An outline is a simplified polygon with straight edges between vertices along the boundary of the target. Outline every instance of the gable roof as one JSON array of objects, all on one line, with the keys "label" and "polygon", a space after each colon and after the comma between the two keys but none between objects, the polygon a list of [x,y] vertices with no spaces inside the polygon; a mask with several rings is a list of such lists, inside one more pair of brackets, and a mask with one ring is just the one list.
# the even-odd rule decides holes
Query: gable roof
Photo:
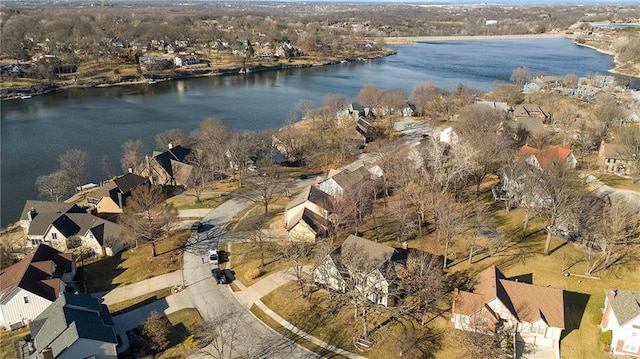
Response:
[{"label": "gable roof", "polygon": [[570,147],[561,146],[557,146],[549,148],[545,150],[540,150],[525,144],[520,149],[518,152],[518,156],[522,158],[528,158],[533,155],[542,168],[546,168],[549,164],[557,165],[563,163],[572,153]]},{"label": "gable roof", "polygon": [[54,358],[73,345],[78,339],[83,338],[108,343],[117,344],[112,317],[105,305],[100,304],[99,300],[88,294],[80,293],[76,294],[64,293],[30,323],[31,334],[36,340],[37,349],[40,353],[44,348],[51,348]]},{"label": "gable roof", "polygon": [[603,143],[604,153],[605,158],[624,159],[628,158],[628,153],[629,153],[624,145],[620,144],[608,143]]},{"label": "gable roof", "polygon": [[349,235],[342,245],[341,252],[344,255],[349,255],[353,252],[360,252],[367,256],[369,260],[378,260],[382,263],[395,259],[399,253],[395,248],[354,235]]},{"label": "gable roof", "polygon": [[508,280],[496,266],[492,266],[479,273],[476,277],[476,284],[471,292],[459,291],[461,301],[456,306],[456,312],[468,315],[480,310],[487,303],[496,298],[500,300],[517,320],[531,323],[541,319],[550,326],[565,329],[563,291],[555,288],[537,286],[525,283]]},{"label": "gable roof", "polygon": [[[73,259],[71,253],[63,253],[53,248],[41,243],[38,247],[26,256],[22,260],[0,272],[0,300],[4,300],[18,287],[22,288],[42,297],[52,301],[56,299],[59,293],[60,283],[59,278],[65,273],[71,272],[73,268]],[[52,263],[56,266],[54,273],[51,273]]]},{"label": "gable roof", "polygon": [[328,226],[328,220],[319,215],[305,207],[302,211],[300,211],[292,218],[287,227],[288,231],[297,225],[300,221],[304,221],[316,234],[322,231],[326,231]]},{"label": "gable roof", "polygon": [[33,209],[35,212],[34,220],[38,215],[45,213],[55,214],[72,213],[82,213],[87,212],[78,206],[74,203],[56,202],[49,201],[27,200],[24,207],[19,220],[28,220],[28,213]]},{"label": "gable roof", "polygon": [[326,193],[318,189],[314,186],[309,185],[303,189],[300,193],[290,200],[284,210],[288,210],[297,206],[307,201],[311,202],[326,210],[330,210],[331,206],[331,201],[330,196]]},{"label": "gable roof", "polygon": [[174,167],[171,161],[184,162],[187,157],[191,152],[192,150],[185,146],[177,145],[161,153],[154,155],[154,160],[172,177],[174,177]]},{"label": "gable roof", "polygon": [[363,168],[365,167],[360,167],[352,171],[346,169],[336,174],[331,177],[343,190],[348,191],[353,188],[359,183],[363,181],[365,177],[370,175],[368,171]]},{"label": "gable roof", "polygon": [[615,295],[611,303],[612,309],[620,325],[623,325],[635,318],[640,316],[640,291],[629,291],[618,290],[614,291]]},{"label": "gable roof", "polygon": [[540,117],[545,119],[549,118],[549,114],[540,106],[536,104],[520,104],[514,111],[513,116],[517,118],[520,117]]}]

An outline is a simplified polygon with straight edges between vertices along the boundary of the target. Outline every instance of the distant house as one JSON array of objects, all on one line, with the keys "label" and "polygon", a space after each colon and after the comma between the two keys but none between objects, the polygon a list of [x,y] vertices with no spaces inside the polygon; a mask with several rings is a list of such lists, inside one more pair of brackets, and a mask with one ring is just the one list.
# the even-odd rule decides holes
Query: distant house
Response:
[{"label": "distant house", "polygon": [[607,290],[603,310],[603,315],[600,326],[602,331],[612,331],[611,353],[616,356],[633,357],[640,357],[640,291]]},{"label": "distant house", "polygon": [[194,150],[189,146],[184,146],[180,145],[174,146],[169,143],[167,151],[154,153],[152,157],[147,156],[146,160],[135,169],[134,173],[142,177],[148,178],[152,184],[167,186],[177,186],[186,188],[189,187],[189,182],[192,176],[193,166],[188,163],[189,157]]},{"label": "distant house", "polygon": [[550,123],[550,114],[540,106],[536,104],[522,104],[517,106],[514,110],[513,115],[514,120],[518,121],[522,119],[533,118],[537,118],[541,120],[545,124]]},{"label": "distant house", "polygon": [[3,270],[0,274],[0,327],[7,329],[15,329],[26,325],[46,309],[64,291],[68,284],[72,282],[76,272],[75,262],[71,253],[63,253],[46,245],[39,245],[19,262]]},{"label": "distant house", "polygon": [[491,108],[501,110],[508,112],[509,108],[507,103],[506,102],[488,101],[477,101],[476,104],[490,107]]},{"label": "distant house", "polygon": [[372,109],[361,104],[356,102],[354,102],[349,105],[348,111],[351,116],[356,119],[360,117],[364,117],[365,118],[373,116],[373,109]]},{"label": "distant house", "polygon": [[319,189],[331,196],[341,195],[345,193],[349,194],[355,190],[357,186],[364,182],[368,178],[369,174],[364,168],[361,167],[353,171],[346,169],[332,175],[319,183]]},{"label": "distant house", "polygon": [[454,290],[451,321],[456,329],[494,333],[499,325],[506,325],[514,331],[516,346],[526,343],[546,348],[553,348],[559,359],[559,343],[561,334],[565,327],[564,304],[563,290],[547,287],[543,287],[507,279],[497,267],[493,266],[483,271],[476,276],[472,290],[466,291]]},{"label": "distant house", "polygon": [[63,359],[92,358],[117,359],[117,349],[118,341],[115,333],[113,320],[106,305],[101,304],[99,300],[86,293],[63,293],[53,303],[30,323],[31,335],[34,341],[35,352],[38,359]]},{"label": "distant house", "polygon": [[528,94],[540,92],[541,88],[537,83],[533,82],[527,82],[523,87],[523,93]]},{"label": "distant house", "polygon": [[629,167],[634,164],[628,160],[629,152],[624,145],[611,143],[606,143],[602,140],[598,154],[598,160],[603,172],[622,175],[626,175],[631,172]]},{"label": "distant house", "polygon": [[182,67],[186,66],[200,63],[200,59],[196,54],[192,53],[179,52],[174,58],[174,65]]},{"label": "distant house", "polygon": [[[336,291],[343,292],[350,290],[363,291],[372,302],[382,305],[387,306],[392,304],[389,297],[390,289],[397,285],[397,275],[394,265],[406,259],[406,255],[400,250],[354,235],[350,235],[341,246],[325,257],[321,265],[316,268],[313,274],[315,282],[326,286]],[[365,264],[361,267],[356,267],[352,263]],[[351,284],[355,288],[348,288]]]},{"label": "distant house", "polygon": [[556,146],[544,150],[540,150],[525,144],[519,151],[517,155],[523,160],[529,164],[539,169],[542,169],[550,165],[563,165],[574,169],[577,165],[577,161],[570,148],[563,146]]},{"label": "distant house", "polygon": [[159,71],[171,68],[171,63],[166,58],[159,56],[139,56],[138,62],[140,66],[143,71]]},{"label": "distant house", "polygon": [[125,206],[127,198],[131,195],[131,191],[135,188],[141,185],[149,182],[147,178],[131,173],[127,173],[111,181],[107,181],[101,186],[87,193],[86,197],[92,212],[96,214],[116,214],[121,213]]}]

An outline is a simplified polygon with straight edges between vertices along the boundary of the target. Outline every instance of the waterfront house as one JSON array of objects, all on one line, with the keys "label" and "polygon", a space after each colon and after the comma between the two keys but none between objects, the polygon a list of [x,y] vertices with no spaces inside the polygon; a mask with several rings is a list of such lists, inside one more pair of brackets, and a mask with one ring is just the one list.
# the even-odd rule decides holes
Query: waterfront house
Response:
[{"label": "waterfront house", "polygon": [[631,357],[640,357],[640,291],[628,291],[611,289],[606,291],[603,313],[602,319],[600,325],[602,332],[612,330],[611,354],[618,356]]},{"label": "waterfront house", "polygon": [[65,359],[88,358],[117,359],[117,349],[118,341],[116,335],[114,323],[108,308],[97,299],[88,294],[82,293],[63,293],[53,303],[30,323],[31,337],[34,342],[35,354],[34,358],[43,359]]},{"label": "waterfront house", "polygon": [[495,332],[500,324],[512,329],[516,346],[522,346],[526,344],[553,349],[559,359],[559,343],[561,334],[565,327],[564,306],[564,297],[563,290],[549,287],[543,287],[508,279],[496,266],[491,266],[478,274],[475,278],[473,287],[470,291],[454,290],[451,320],[456,329],[483,332],[489,335]]},{"label": "waterfront house", "polygon": [[99,187],[87,193],[86,196],[91,212],[98,215],[103,214],[120,214],[126,205],[126,201],[131,194],[133,189],[143,184],[148,184],[148,179],[133,173],[128,173],[113,180],[106,181]]},{"label": "waterfront house", "polygon": [[513,112],[513,117],[516,122],[522,119],[533,118],[537,118],[541,120],[545,124],[550,123],[550,117],[549,113],[540,106],[536,104],[521,104],[516,107]]},{"label": "waterfront house", "polygon": [[[50,218],[58,216],[65,213],[86,213],[86,210],[73,203],[45,201],[31,200],[27,200],[22,210],[19,222],[26,232],[33,245],[36,245],[40,243],[42,233],[34,234],[40,230],[34,230],[32,234],[32,238],[29,237],[32,222],[39,216],[44,216]],[[42,218],[37,222],[47,222],[47,220],[42,220]]]},{"label": "waterfront house", "polygon": [[182,67],[186,66],[200,63],[200,59],[196,54],[192,53],[179,52],[174,58],[174,64],[177,66]]},{"label": "waterfront house", "polygon": [[288,228],[292,223],[293,218],[299,217],[301,212],[302,212],[306,209],[323,218],[328,218],[332,206],[330,197],[327,193],[322,191],[315,186],[310,186],[306,187],[297,195],[290,200],[285,208],[285,224]]},{"label": "waterfront house", "polygon": [[134,173],[142,177],[148,178],[152,184],[166,186],[174,186],[186,188],[189,187],[189,183],[192,176],[193,167],[189,162],[192,152],[195,151],[192,146],[184,145],[180,145],[174,146],[170,143],[167,150],[162,152],[155,152],[151,157],[147,156],[144,162],[138,165],[134,171]]},{"label": "waterfront house", "polygon": [[72,282],[76,272],[75,262],[71,253],[63,253],[42,243],[17,263],[4,269],[0,274],[0,327],[7,329],[15,329],[26,325],[46,309],[65,289]]}]

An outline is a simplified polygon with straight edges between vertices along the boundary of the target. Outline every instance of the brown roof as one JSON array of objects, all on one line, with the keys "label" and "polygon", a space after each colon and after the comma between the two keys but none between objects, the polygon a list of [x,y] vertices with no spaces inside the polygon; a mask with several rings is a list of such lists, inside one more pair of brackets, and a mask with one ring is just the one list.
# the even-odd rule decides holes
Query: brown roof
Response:
[{"label": "brown roof", "polygon": [[[19,262],[3,270],[0,274],[0,300],[3,300],[18,287],[22,288],[42,297],[52,301],[56,299],[59,293],[60,282],[57,278],[62,276],[64,273],[71,272],[73,267],[72,256],[70,253],[62,253],[44,244],[40,245]],[[52,262],[56,264],[56,272],[51,274]]]},{"label": "brown roof", "polygon": [[534,322],[540,319],[544,320],[548,325],[553,327],[564,328],[564,312],[563,291],[555,288],[537,286],[525,283],[508,280],[499,270],[496,266],[492,266],[478,274],[474,288],[472,292],[461,291],[457,297],[461,299],[456,302],[456,312],[462,314],[471,314],[482,309],[485,304],[497,297],[505,306],[519,321]]},{"label": "brown roof", "polygon": [[115,188],[117,188],[117,185],[112,181],[107,181],[101,186],[91,191],[87,192],[86,197],[89,198],[99,199],[103,197],[109,197],[110,195],[110,191]]},{"label": "brown roof", "polygon": [[608,143],[604,143],[604,154],[605,158],[624,159],[628,158],[628,153],[627,149],[624,145],[618,144]]},{"label": "brown roof", "polygon": [[624,325],[631,320],[640,316],[640,291],[630,291],[614,290],[615,296],[611,303],[612,309],[620,325]]},{"label": "brown roof", "polygon": [[548,113],[540,106],[536,104],[523,104],[514,109],[514,114],[513,112],[514,117],[539,117],[545,119],[549,118]]},{"label": "brown roof", "polygon": [[381,264],[391,259],[396,252],[396,249],[355,235],[349,235],[342,245],[342,254],[347,254],[351,251],[356,251],[363,252],[370,259],[379,260]]},{"label": "brown roof", "polygon": [[287,230],[290,230],[298,224],[301,220],[308,224],[317,234],[328,229],[328,220],[319,215],[305,207],[304,210],[300,211],[291,220],[288,226],[287,225]]},{"label": "brown roof", "polygon": [[368,176],[370,176],[369,172],[363,167],[359,167],[359,168],[353,171],[346,170],[346,169],[336,174],[332,178],[343,190],[348,191],[354,187]]}]

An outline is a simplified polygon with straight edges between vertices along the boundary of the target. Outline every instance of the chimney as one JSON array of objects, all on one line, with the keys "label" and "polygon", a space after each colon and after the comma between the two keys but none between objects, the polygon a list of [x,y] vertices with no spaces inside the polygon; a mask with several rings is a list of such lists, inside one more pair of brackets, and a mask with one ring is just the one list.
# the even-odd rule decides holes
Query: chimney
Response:
[{"label": "chimney", "polygon": [[402,248],[405,250],[409,249],[408,248],[408,243],[407,241],[403,241],[402,244]]},{"label": "chimney", "polygon": [[43,359],[54,359],[53,352],[52,354],[52,350],[50,347],[46,347],[48,348],[43,349],[42,354]]},{"label": "chimney", "polygon": [[168,149],[172,149],[173,148],[173,144],[172,143],[168,143]]},{"label": "chimney", "polygon": [[128,173],[131,173],[129,174],[133,173],[133,168],[131,167],[128,168]]},{"label": "chimney", "polygon": [[30,221],[32,221],[35,217],[36,213],[37,213],[35,208],[33,207],[31,207],[27,214],[29,222]]}]

